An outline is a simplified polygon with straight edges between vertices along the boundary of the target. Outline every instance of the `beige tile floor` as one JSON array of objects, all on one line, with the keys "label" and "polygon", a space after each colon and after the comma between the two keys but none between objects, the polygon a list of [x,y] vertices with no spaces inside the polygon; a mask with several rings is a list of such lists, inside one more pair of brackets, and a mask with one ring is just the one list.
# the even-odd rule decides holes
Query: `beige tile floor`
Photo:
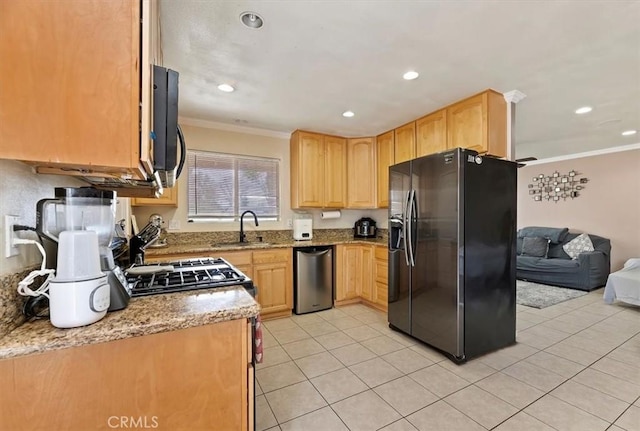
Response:
[{"label": "beige tile floor", "polygon": [[640,308],[621,305],[605,305],[601,289],[579,298],[540,310],[522,306],[517,307],[517,344],[457,366],[435,350],[388,328],[385,314],[359,304],[315,313],[264,322],[264,363],[257,366],[256,396],[257,430],[309,431],[353,430],[403,430],[466,431],[481,430],[518,431],[536,430],[617,431],[640,431]]}]

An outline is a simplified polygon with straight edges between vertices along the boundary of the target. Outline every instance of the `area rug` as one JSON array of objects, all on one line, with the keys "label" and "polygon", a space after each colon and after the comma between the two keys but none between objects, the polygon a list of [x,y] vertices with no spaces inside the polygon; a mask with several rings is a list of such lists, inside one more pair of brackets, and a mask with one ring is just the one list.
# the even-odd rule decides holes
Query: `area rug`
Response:
[{"label": "area rug", "polygon": [[517,304],[541,309],[575,298],[586,295],[588,292],[579,290],[546,285],[520,280],[516,280],[516,300]]}]

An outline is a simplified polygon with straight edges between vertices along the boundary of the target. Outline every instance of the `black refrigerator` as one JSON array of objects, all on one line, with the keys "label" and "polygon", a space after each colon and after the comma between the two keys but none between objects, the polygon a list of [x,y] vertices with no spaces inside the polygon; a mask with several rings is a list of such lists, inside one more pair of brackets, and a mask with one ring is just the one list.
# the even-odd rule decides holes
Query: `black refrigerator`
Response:
[{"label": "black refrigerator", "polygon": [[388,317],[390,326],[430,345],[443,352],[455,362],[460,362],[515,343],[516,299],[516,213],[517,163],[478,155],[474,150],[457,149],[415,159],[389,167],[389,244]]}]

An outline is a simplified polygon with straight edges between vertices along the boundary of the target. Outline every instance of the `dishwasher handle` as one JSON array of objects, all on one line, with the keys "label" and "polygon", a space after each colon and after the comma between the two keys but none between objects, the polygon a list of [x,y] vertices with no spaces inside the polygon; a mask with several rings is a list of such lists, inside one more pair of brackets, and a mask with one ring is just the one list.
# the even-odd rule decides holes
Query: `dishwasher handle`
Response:
[{"label": "dishwasher handle", "polygon": [[301,253],[305,255],[316,257],[324,255],[330,252],[331,250],[329,249],[325,249],[327,250],[317,251],[306,251],[302,250],[298,252]]}]

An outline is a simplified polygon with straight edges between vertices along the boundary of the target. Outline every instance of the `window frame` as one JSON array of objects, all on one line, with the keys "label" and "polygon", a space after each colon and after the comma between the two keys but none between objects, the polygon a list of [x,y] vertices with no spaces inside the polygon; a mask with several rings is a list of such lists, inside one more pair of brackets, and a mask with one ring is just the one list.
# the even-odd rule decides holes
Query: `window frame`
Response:
[{"label": "window frame", "polygon": [[[239,176],[238,161],[243,160],[253,160],[261,162],[274,162],[276,183],[275,191],[276,211],[276,215],[263,215],[257,214],[260,221],[278,222],[282,220],[282,197],[281,188],[282,180],[281,175],[282,159],[278,157],[270,157],[253,155],[229,153],[215,151],[195,149],[189,149],[186,154],[187,188],[187,216],[188,222],[192,222],[231,223],[239,221],[242,213],[240,211],[240,200],[242,196],[239,192],[239,184],[240,180]],[[197,157],[199,153],[214,159],[218,157],[231,159],[233,166],[233,194],[234,198],[233,207],[233,216],[200,215],[191,213],[191,183],[190,179],[192,167],[189,159],[192,154]],[[199,191],[194,191],[196,199]],[[248,208],[254,211],[254,208]]]}]

